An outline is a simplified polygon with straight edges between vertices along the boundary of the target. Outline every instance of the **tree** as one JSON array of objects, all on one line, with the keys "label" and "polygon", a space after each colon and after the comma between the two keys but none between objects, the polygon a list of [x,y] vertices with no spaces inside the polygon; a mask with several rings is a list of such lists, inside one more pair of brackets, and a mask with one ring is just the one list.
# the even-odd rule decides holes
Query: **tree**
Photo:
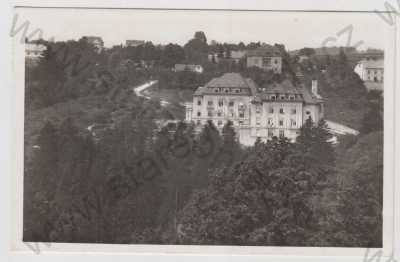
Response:
[{"label": "tree", "polygon": [[203,42],[203,43],[207,43],[207,39],[205,33],[202,31],[197,31],[196,33],[195,31],[194,38],[195,39],[197,39]]},{"label": "tree", "polygon": [[382,246],[382,216],[383,194],[383,134],[381,130],[377,132],[372,132],[363,136],[358,136],[352,146],[342,151],[338,155],[337,175],[339,184],[339,188],[335,193],[341,192],[338,201],[337,209],[333,210],[337,214],[331,214],[332,217],[339,216],[338,222],[332,227],[332,231],[326,233],[332,235],[341,246],[374,247],[378,248]]},{"label": "tree", "polygon": [[215,170],[208,187],[204,190],[194,194],[189,202],[182,211],[182,215],[179,220],[181,231],[179,243],[193,244],[256,245],[308,245],[314,235],[322,230],[315,225],[316,218],[310,200],[315,192],[322,170],[312,168],[300,163],[304,160],[293,155],[294,151],[293,145],[285,138],[279,139],[275,138],[265,144],[261,143],[246,158],[229,169]]},{"label": "tree", "polygon": [[182,62],[185,58],[185,53],[182,47],[178,45],[174,44],[168,44],[164,49],[161,56],[161,65],[162,65],[166,67],[172,67],[176,64]]},{"label": "tree", "polygon": [[301,128],[299,136],[296,139],[296,145],[299,153],[307,158],[312,162],[322,165],[334,166],[335,155],[332,145],[329,141],[332,137],[328,130],[325,120],[321,119],[315,126],[311,118],[308,118]]},{"label": "tree", "polygon": [[369,109],[368,110],[365,114],[362,120],[362,126],[360,131],[365,134],[375,131],[383,130],[383,120],[382,116],[381,111],[378,104],[374,103],[370,103]]},{"label": "tree", "polygon": [[315,54],[315,50],[313,48],[309,48],[305,47],[305,48],[300,49],[298,54],[300,55],[311,56]]}]

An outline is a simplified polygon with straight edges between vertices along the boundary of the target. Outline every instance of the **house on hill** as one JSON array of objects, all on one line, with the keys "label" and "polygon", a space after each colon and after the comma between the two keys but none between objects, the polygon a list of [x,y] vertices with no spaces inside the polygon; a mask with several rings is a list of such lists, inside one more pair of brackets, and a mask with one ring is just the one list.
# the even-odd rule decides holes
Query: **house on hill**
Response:
[{"label": "house on hill", "polygon": [[31,42],[33,43],[26,43],[25,46],[25,61],[28,66],[36,66],[45,51],[47,50],[47,48],[44,44]]},{"label": "house on hill", "polygon": [[189,71],[197,73],[203,73],[204,70],[202,66],[201,65],[187,64],[175,64],[174,71],[176,72]]},{"label": "house on hill", "polygon": [[142,45],[146,44],[145,43],[145,41],[143,40],[126,40],[125,45],[127,47],[136,47]]},{"label": "house on hill", "polygon": [[252,66],[258,67],[266,71],[272,70],[275,73],[281,74],[282,70],[282,55],[278,47],[268,45],[264,45],[254,50],[247,50],[247,67],[254,67]]},{"label": "house on hill", "polygon": [[196,127],[196,131],[200,132],[202,128],[210,119],[221,132],[227,121],[232,121],[240,143],[247,146],[253,145],[257,138],[265,141],[275,136],[284,136],[294,141],[297,136],[302,125],[310,117],[314,122],[318,122],[324,116],[323,99],[318,93],[317,81],[313,81],[311,90],[302,86],[300,87],[294,86],[288,79],[278,84],[274,84],[260,89],[252,79],[243,77],[238,73],[227,73],[219,77],[213,79],[205,85],[197,89],[193,96],[193,102],[186,104],[186,121],[194,123]]},{"label": "house on hill", "polygon": [[363,60],[359,62],[356,66],[354,70],[360,77],[363,81],[377,82],[382,83],[384,79],[384,61],[385,60],[382,59],[378,60]]}]

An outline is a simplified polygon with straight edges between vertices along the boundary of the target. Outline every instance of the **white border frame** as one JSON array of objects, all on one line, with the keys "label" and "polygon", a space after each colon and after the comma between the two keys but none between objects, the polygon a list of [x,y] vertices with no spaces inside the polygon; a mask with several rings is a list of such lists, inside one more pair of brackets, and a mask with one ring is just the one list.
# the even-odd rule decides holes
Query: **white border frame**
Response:
[{"label": "white border frame", "polygon": [[[394,121],[395,117],[394,112],[399,112],[395,102],[396,101],[400,101],[399,94],[400,92],[396,91],[394,87],[399,85],[398,79],[395,73],[398,73],[398,69],[396,69],[396,61],[399,61],[399,55],[395,47],[398,46],[399,36],[395,37],[395,28],[389,29],[389,35],[393,36],[391,41],[386,41],[385,60],[385,77],[386,81],[385,86],[385,135],[384,139],[385,147],[384,151],[385,157],[384,162],[385,176],[386,178],[389,171],[393,180],[389,180],[385,179],[384,184],[385,191],[384,210],[385,217],[389,217],[393,218],[393,208],[396,204],[396,225],[395,229],[397,233],[399,229],[399,211],[398,207],[399,203],[389,203],[387,200],[387,192],[391,193],[392,197],[396,193],[396,199],[399,199],[398,177],[397,180],[393,175],[399,171],[399,163],[395,161],[395,156],[399,156],[395,150],[395,144],[397,150],[399,147],[399,140],[395,138],[394,140],[390,139],[396,134],[395,130],[399,130],[399,123],[398,118]],[[234,260],[240,259],[257,259],[273,258],[281,260],[292,260],[305,259],[305,261],[314,260],[318,261],[322,259],[330,261],[361,261],[365,253],[365,249],[359,250],[363,252],[341,252],[343,248],[280,248],[279,253],[275,253],[277,248],[270,249],[271,252],[265,252],[265,248],[266,247],[229,247],[191,246],[185,253],[196,253],[204,248],[207,248],[207,257],[212,254],[217,256],[213,256],[214,259],[218,259],[227,258]],[[187,260],[188,255],[170,254],[171,249],[186,249],[185,246],[151,246],[149,249],[149,245],[134,245],[141,250],[135,250],[135,252],[140,252],[140,254],[134,254],[130,253],[129,256],[133,255],[137,258],[148,258],[149,252],[156,259],[154,252],[161,254],[168,254],[168,256],[162,258],[167,259],[173,257]],[[84,252],[91,251],[95,251],[91,248],[95,247],[96,251],[107,252],[107,250],[117,251],[119,258],[126,258],[127,252],[132,252],[132,246],[116,245],[95,245],[79,244],[79,250]],[[24,91],[20,89],[21,79],[23,84],[23,78],[17,78],[19,84],[15,85],[13,90],[18,90],[13,94],[17,99],[15,103],[14,111],[10,112],[17,112],[18,128],[18,136],[20,136],[23,131],[23,122],[19,121],[23,118],[23,103],[21,104],[21,96]],[[80,254],[75,253],[78,249],[69,249],[78,244],[52,244],[51,248],[47,251],[46,245],[41,245],[43,257],[40,258],[53,259],[55,255],[52,251],[59,251],[61,247],[64,251],[69,250],[74,252],[72,253],[68,253],[67,256],[75,256]],[[22,251],[14,252],[11,255],[16,258],[21,256],[25,257],[36,258],[36,255],[33,255],[32,251],[20,243],[18,243],[11,248],[20,250]],[[255,9],[253,8],[242,8],[248,5],[227,4],[223,5],[219,4],[218,7],[208,8],[206,9]],[[319,249],[317,255],[319,257],[299,257],[298,251],[301,251],[305,249]],[[82,6],[83,1],[79,1],[80,5],[77,5],[77,1],[72,2],[73,1],[51,1],[52,6],[56,5],[63,6]],[[39,1],[16,1],[18,5],[32,5],[33,2],[35,6],[49,6],[49,2]],[[14,136],[12,141],[17,141],[18,143],[16,155],[18,156],[18,163],[22,163],[21,161],[23,146],[21,139],[17,140],[17,136]],[[133,7],[159,7],[160,2],[157,3],[145,1],[137,1],[143,3]],[[90,6],[103,7],[110,6],[109,0],[105,6],[103,1],[96,1],[95,5],[91,0]],[[176,8],[179,6],[188,8],[187,3],[183,4],[182,2],[177,5],[176,3],[181,1],[176,1],[168,7]],[[127,7],[125,1],[114,1],[112,6]],[[102,253],[93,253],[90,255],[97,258],[95,259],[104,259],[106,254]],[[384,238],[384,247],[390,245],[392,239]],[[384,221],[384,231],[391,229],[391,225]],[[16,57],[14,67],[16,70],[20,58]],[[251,253],[258,256],[242,256],[244,254],[248,254],[249,249],[251,249]],[[200,256],[196,254],[196,257],[190,256],[190,258],[197,259],[195,258],[204,259],[204,255]],[[269,9],[267,8],[261,8],[265,5],[261,5],[257,0],[259,9]],[[13,170],[21,172],[21,165],[16,165],[20,168]],[[205,1],[207,6],[213,6],[209,1]],[[12,184],[14,186],[18,184],[15,178]],[[238,248],[243,250],[246,252],[235,252]],[[247,6],[254,6],[254,1],[250,1],[251,3]],[[15,49],[20,49],[22,45],[17,45]],[[21,54],[20,50],[16,50],[15,54]],[[373,254],[377,250],[371,250],[369,254]],[[166,3],[161,3],[161,7],[165,7]],[[388,80],[394,78],[387,86]],[[398,258],[398,250],[396,250],[396,258]],[[399,246],[398,242],[398,238],[396,238],[397,243],[396,247]],[[231,256],[232,254],[237,254],[241,256]],[[384,261],[388,258],[382,258],[381,262]],[[396,184],[396,191],[392,190]],[[14,194],[13,199],[17,200],[16,196]],[[297,250],[294,254],[290,251]],[[367,10],[374,10],[374,6],[372,9],[368,8]],[[240,8],[233,8],[233,6],[237,6]],[[287,3],[289,1],[283,1],[283,3]],[[393,98],[388,93],[393,94]],[[342,254],[347,254],[347,256],[342,256]],[[311,1],[302,1],[306,3]],[[393,234],[396,236],[400,235],[400,234]],[[131,3],[128,7],[132,7]],[[11,192],[13,192],[13,188],[11,188]],[[322,250],[324,249],[332,249],[330,250]],[[278,256],[284,254],[286,256]],[[111,254],[116,256],[116,253]],[[312,10],[319,10],[315,8]],[[259,251],[264,248],[262,252]],[[28,4],[25,2],[31,2]],[[11,114],[15,116],[15,113]],[[23,2],[26,4],[21,4]]]}]

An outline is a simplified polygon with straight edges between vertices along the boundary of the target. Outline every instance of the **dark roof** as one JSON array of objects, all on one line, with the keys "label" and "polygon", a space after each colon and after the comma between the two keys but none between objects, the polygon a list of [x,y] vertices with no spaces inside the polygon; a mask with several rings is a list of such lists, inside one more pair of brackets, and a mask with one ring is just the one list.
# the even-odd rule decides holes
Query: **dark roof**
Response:
[{"label": "dark roof", "polygon": [[[257,87],[254,81],[249,78],[245,78],[238,73],[226,73],[220,77],[214,78],[210,81],[203,87],[199,87],[196,91],[194,95],[202,95],[207,93],[211,94],[216,94],[215,88],[240,88],[243,92],[239,95],[256,95],[257,91]],[[226,94],[232,94],[231,92]]]},{"label": "dark roof", "polygon": [[263,46],[258,48],[254,50],[248,50],[247,52],[247,56],[259,56],[263,57],[276,56],[281,56],[281,52],[280,49],[274,46],[269,45],[265,45]]},{"label": "dark roof", "polygon": [[[255,82],[249,78],[245,78],[238,73],[226,73],[220,77],[214,78],[205,85],[197,89],[194,94],[196,96],[207,94],[216,95],[239,95],[254,96],[253,101],[261,102],[263,100],[269,100],[271,94],[281,94],[296,95],[294,102],[304,102],[309,104],[313,104],[322,102],[321,97],[313,95],[309,89],[304,86],[294,86],[291,81],[286,79],[280,83],[276,83],[266,86],[258,91],[258,88]],[[225,93],[221,90],[220,92],[215,92],[215,88],[238,88],[242,89],[242,93]]]},{"label": "dark roof", "polygon": [[311,91],[304,86],[294,86],[291,81],[286,79],[280,83],[275,83],[271,85],[267,86],[266,86],[260,91],[259,96],[261,100],[269,100],[269,95],[274,94],[280,95],[281,94],[296,95],[296,98],[296,99],[292,101],[303,101],[306,103],[313,104],[321,102],[322,100],[321,98],[316,96],[311,93]]},{"label": "dark roof", "polygon": [[264,92],[264,93],[271,94],[279,93],[288,94],[301,94],[301,92],[298,87],[295,87],[292,83],[292,82],[286,79],[280,83],[275,83],[269,86],[267,86],[265,91]]},{"label": "dark roof", "polygon": [[298,89],[300,89],[303,96],[304,102],[308,104],[314,104],[319,103],[323,101],[322,98],[318,97],[315,96],[310,90],[303,86]]}]

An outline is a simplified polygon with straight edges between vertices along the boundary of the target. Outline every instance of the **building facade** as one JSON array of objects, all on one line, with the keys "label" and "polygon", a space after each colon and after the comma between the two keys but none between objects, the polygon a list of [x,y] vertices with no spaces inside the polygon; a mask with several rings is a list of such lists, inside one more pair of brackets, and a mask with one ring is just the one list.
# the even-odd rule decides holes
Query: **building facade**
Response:
[{"label": "building facade", "polygon": [[277,47],[266,45],[253,50],[247,51],[247,59],[246,61],[247,67],[257,67],[262,69],[266,71],[272,71],[279,74],[282,72],[282,56],[280,51]]},{"label": "building facade", "polygon": [[252,79],[242,77],[239,73],[227,73],[220,77],[213,79],[203,87],[199,87],[194,94],[192,103],[186,104],[186,122],[192,122],[196,127],[198,132],[210,119],[220,131],[227,121],[232,121],[240,143],[247,146],[252,146],[258,137],[265,142],[273,137],[283,136],[293,140],[296,138],[303,123],[310,117],[316,123],[323,117],[323,99],[318,95],[317,82],[313,80],[313,85],[311,91],[304,87],[295,87],[288,81],[273,85],[267,88],[259,89]]},{"label": "building facade", "polygon": [[375,60],[369,59],[371,60],[363,60],[359,62],[356,66],[354,70],[360,77],[363,81],[368,82],[370,82],[383,83],[384,79],[384,61],[383,59]]}]

